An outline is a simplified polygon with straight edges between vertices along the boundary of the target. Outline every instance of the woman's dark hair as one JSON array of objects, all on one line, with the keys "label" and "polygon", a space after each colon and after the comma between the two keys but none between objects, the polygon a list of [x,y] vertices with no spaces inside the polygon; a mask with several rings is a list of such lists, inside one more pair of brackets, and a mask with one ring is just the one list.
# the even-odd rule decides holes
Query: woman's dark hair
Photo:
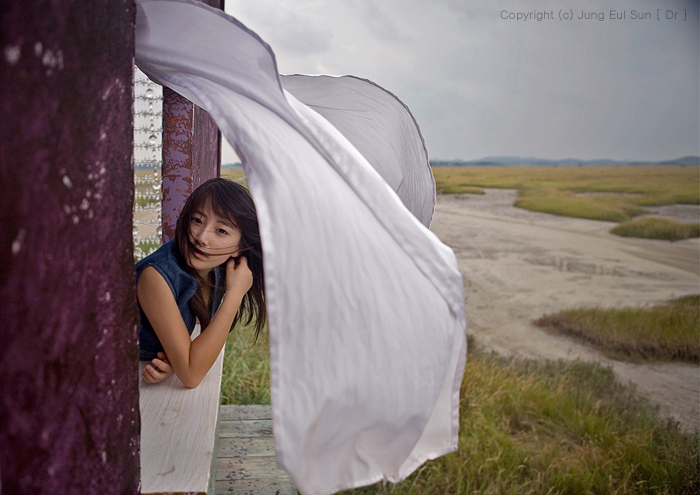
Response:
[{"label": "woman's dark hair", "polygon": [[[263,256],[256,211],[251,195],[246,188],[235,182],[221,178],[214,178],[207,181],[198,187],[187,199],[176,224],[175,237],[180,254],[187,260],[193,247],[190,232],[190,220],[194,211],[202,211],[207,205],[219,217],[228,219],[232,225],[241,231],[241,239],[238,248],[239,255],[244,255],[253,276],[253,284],[244,297],[230,329],[245,318],[244,324],[248,324],[255,318],[255,341],[267,321],[264,288]],[[200,322],[203,331],[210,322],[213,296],[209,298],[209,304],[205,303],[203,292],[204,287],[214,288],[213,280],[205,280],[192,268],[186,265],[185,269],[198,280],[198,290],[190,300],[190,306]],[[225,289],[225,268],[222,272],[222,282]]]}]

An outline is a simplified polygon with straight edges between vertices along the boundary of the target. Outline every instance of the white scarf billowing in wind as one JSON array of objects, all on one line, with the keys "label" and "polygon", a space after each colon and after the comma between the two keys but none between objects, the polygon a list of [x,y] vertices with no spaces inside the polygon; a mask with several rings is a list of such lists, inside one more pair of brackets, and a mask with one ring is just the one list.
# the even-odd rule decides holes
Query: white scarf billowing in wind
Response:
[{"label": "white scarf billowing in wind", "polygon": [[386,480],[395,482],[405,478],[425,461],[457,449],[459,421],[459,390],[466,357],[465,317],[463,284],[453,252],[428,230],[435,202],[434,185],[420,131],[407,108],[392,94],[365,80],[351,77],[279,76],[273,52],[256,34],[225,13],[189,0],[145,0],[137,3],[136,63],[151,79],[174,90],[209,112],[242,160],[257,209],[263,248],[270,339],[272,412],[277,459],[303,494],[324,494]]}]

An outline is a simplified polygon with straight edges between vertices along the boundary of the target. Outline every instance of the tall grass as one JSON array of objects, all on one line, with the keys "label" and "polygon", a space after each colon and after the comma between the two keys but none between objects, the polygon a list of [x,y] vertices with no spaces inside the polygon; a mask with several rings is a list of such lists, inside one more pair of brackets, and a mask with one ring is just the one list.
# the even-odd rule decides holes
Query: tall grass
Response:
[{"label": "tall grass", "polygon": [[674,241],[700,237],[700,223],[690,224],[683,224],[673,220],[661,218],[641,218],[622,223],[610,231],[617,235],[628,237],[641,237]]},{"label": "tall grass", "polygon": [[571,309],[543,316],[535,322],[536,324],[580,339],[593,345],[612,357],[631,359],[679,360],[700,364],[700,295],[693,295],[673,300],[667,303],[647,308],[618,308],[614,309],[586,308]]},{"label": "tall grass", "polygon": [[221,404],[270,404],[270,373],[269,350],[269,336],[265,328],[261,333],[257,341],[253,346],[254,326],[238,326],[228,335],[224,358],[221,392]]},{"label": "tall grass", "polygon": [[629,195],[590,195],[582,196],[570,191],[551,188],[524,188],[519,191],[519,197],[514,206],[530,210],[566,216],[616,222],[624,222],[635,216],[642,214],[646,211],[633,202],[639,198],[632,199]]},{"label": "tall grass", "polygon": [[633,389],[616,383],[612,371],[593,363],[507,359],[478,350],[469,356],[461,391],[459,448],[456,452],[427,463],[405,481],[396,485],[381,484],[344,493],[383,494],[497,494],[696,494],[700,488],[700,434],[685,435],[676,423],[660,419],[655,408],[634,394]]},{"label": "tall grass", "polygon": [[[660,419],[657,408],[635,394],[634,389],[617,383],[611,370],[592,363],[506,358],[480,350],[472,342],[461,388],[459,448],[456,452],[428,462],[406,480],[396,485],[380,484],[344,493],[381,494],[504,494],[696,494],[700,488],[700,433],[684,434],[676,422]],[[267,333],[262,334],[258,343],[252,347],[252,329],[232,333],[227,344],[224,372],[223,403],[269,403],[269,363],[267,355]]]}]

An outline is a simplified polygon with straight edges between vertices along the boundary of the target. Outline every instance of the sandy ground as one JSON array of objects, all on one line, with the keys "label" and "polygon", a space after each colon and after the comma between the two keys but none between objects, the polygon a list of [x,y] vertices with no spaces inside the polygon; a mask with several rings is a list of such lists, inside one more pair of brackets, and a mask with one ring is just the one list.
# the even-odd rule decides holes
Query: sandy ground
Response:
[{"label": "sandy ground", "polygon": [[[700,366],[673,363],[637,364],[608,359],[590,347],[576,342],[569,338],[550,334],[535,326],[532,321],[545,314],[573,307],[588,306],[611,307],[649,305],[675,297],[700,292],[700,239],[675,242],[622,238],[608,233],[614,223],[570,218],[526,211],[512,206],[516,198],[516,191],[492,189],[481,195],[439,195],[431,229],[455,251],[464,280],[469,333],[474,335],[477,343],[505,355],[517,355],[530,358],[594,360],[611,367],[620,382],[634,384],[638,391],[659,405],[661,413],[673,416],[688,430],[700,427]],[[700,221],[700,209],[683,209],[684,220]],[[656,215],[669,215],[675,212],[659,211]]]}]

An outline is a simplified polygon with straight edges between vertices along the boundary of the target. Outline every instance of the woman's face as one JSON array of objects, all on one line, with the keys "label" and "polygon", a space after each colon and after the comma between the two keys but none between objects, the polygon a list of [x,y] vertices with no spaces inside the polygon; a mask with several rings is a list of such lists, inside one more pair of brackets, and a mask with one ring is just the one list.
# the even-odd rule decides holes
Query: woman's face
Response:
[{"label": "woman's face", "polygon": [[186,262],[204,278],[208,275],[213,268],[238,255],[238,250],[241,239],[241,231],[231,223],[228,219],[216,216],[208,203],[203,208],[193,211],[189,219],[189,232],[191,245]]}]

